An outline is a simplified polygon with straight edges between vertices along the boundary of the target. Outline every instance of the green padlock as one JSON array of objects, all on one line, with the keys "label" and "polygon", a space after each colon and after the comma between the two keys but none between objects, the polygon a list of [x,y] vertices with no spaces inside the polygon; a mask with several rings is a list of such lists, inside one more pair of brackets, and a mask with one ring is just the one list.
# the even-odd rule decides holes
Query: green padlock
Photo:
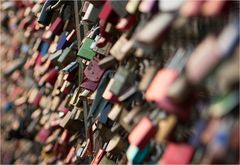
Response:
[{"label": "green padlock", "polygon": [[96,54],[97,53],[93,51],[90,47],[91,45],[94,41],[93,39],[86,37],[83,41],[82,45],[79,50],[77,54],[79,56],[87,60],[91,60]]},{"label": "green padlock", "polygon": [[68,64],[72,62],[76,59],[76,52],[74,48],[76,46],[76,42],[75,42],[69,47],[65,48],[60,56],[57,61],[58,61],[59,65],[61,69],[63,68]]},{"label": "green padlock", "polygon": [[134,84],[134,81],[136,77],[136,72],[137,64],[135,63],[130,62],[125,66],[120,66],[117,71],[115,75],[114,76],[114,81],[110,89],[111,92],[116,96],[120,96],[124,90],[125,90],[129,87]]}]

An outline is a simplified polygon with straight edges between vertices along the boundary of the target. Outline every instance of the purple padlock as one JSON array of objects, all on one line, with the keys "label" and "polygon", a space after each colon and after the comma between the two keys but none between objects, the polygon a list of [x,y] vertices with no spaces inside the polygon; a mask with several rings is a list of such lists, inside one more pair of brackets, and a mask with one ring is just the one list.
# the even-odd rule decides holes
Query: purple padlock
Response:
[{"label": "purple padlock", "polygon": [[95,91],[98,85],[98,83],[91,81],[87,79],[84,79],[83,83],[79,86],[81,87],[91,91]]},{"label": "purple padlock", "polygon": [[84,73],[87,79],[94,82],[99,82],[104,73],[105,70],[101,69],[98,64],[100,60],[98,58],[94,57],[90,62],[89,64],[84,71]]}]

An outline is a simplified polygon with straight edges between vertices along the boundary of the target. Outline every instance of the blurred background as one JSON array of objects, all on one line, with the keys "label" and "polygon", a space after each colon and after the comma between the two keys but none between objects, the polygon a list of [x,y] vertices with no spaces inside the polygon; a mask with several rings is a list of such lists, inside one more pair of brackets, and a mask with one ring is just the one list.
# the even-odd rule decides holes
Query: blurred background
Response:
[{"label": "blurred background", "polygon": [[[178,120],[179,125],[175,128],[170,138],[164,143],[152,140],[147,142],[153,146],[159,146],[162,152],[158,156],[153,148],[142,161],[131,160],[126,151],[132,152],[132,148],[128,148],[133,142],[127,140],[128,134],[134,133],[134,128],[124,137],[128,147],[117,151],[118,158],[106,157],[111,160],[110,164],[122,163],[143,164],[166,164],[179,162],[182,164],[201,164],[239,164],[239,29],[239,1],[210,0],[196,1],[159,0],[155,2],[139,1],[152,9],[148,10],[140,7],[136,12],[129,15],[138,17],[135,22],[136,28],[132,30],[135,37],[127,39],[137,41],[141,50],[137,53],[145,57],[153,48],[155,57],[149,55],[146,59],[150,61],[146,68],[159,59],[158,70],[169,68],[176,70],[181,69],[172,94],[174,98],[188,104],[192,103],[192,98],[196,99],[188,120],[183,122]],[[59,10],[53,12],[49,25],[45,26],[38,21],[43,12],[43,8],[48,0],[2,0],[0,8],[1,23],[0,34],[0,76],[1,86],[0,90],[1,124],[0,144],[1,150],[1,164],[36,164],[40,163],[47,164],[88,164],[90,160],[74,158],[78,147],[76,142],[69,142],[66,137],[66,128],[58,127],[53,131],[50,126],[55,121],[58,125],[64,111],[58,110],[47,112],[48,104],[55,104],[54,97],[48,98],[55,87],[50,81],[40,85],[43,76],[49,73],[47,60],[51,54],[56,53],[56,49],[50,47],[56,46],[63,31],[58,34],[53,34],[47,39],[43,39],[51,30],[53,22],[57,16],[61,15]],[[161,47],[159,38],[154,42],[148,43],[148,34],[144,34],[143,30],[148,25],[155,26],[151,21],[157,14],[176,12],[181,19],[174,20],[175,26],[170,32],[166,30],[167,37],[161,40]],[[156,101],[161,111],[166,108],[153,97],[154,89],[160,89],[162,80],[153,79],[148,92],[138,89],[144,98],[141,103]],[[190,144],[194,151],[191,160],[181,162],[176,154],[184,153],[188,155],[189,147],[183,148],[176,145],[179,141]],[[68,18],[70,24],[63,30],[70,32],[76,29],[73,0],[71,10],[66,12],[72,16]],[[179,48],[183,48],[192,55],[186,55],[181,59],[187,59],[192,62],[185,63],[177,58]],[[92,5],[101,9],[107,1],[86,1],[85,7]],[[115,28],[116,33],[108,33],[113,34],[112,45],[119,39],[122,34],[129,32]],[[39,66],[36,61],[36,52],[45,52]],[[49,44],[47,49],[38,45],[39,39]],[[125,66],[125,62],[117,61],[116,67],[111,67],[116,71],[120,65]],[[84,26],[86,32],[96,25],[88,23]],[[136,119],[130,127],[137,127],[141,121]],[[65,100],[67,94],[61,97],[56,107]],[[150,116],[150,112],[139,113],[140,118],[144,116]],[[49,102],[40,99],[39,92],[47,98]],[[204,41],[211,35],[215,36],[215,40]],[[139,73],[139,77],[135,81],[139,83],[144,74]],[[85,1],[78,1],[79,9],[84,5]],[[79,41],[77,36],[78,32],[74,31],[74,41]],[[203,122],[203,128],[195,127],[196,124]],[[186,83],[186,76],[191,78],[192,83]],[[86,11],[79,14],[80,19],[84,18]],[[190,97],[184,96],[191,92],[195,94]],[[102,26],[97,15],[97,25]],[[167,111],[163,114],[167,116],[173,112]],[[90,107],[94,99],[89,98]],[[164,25],[156,24],[155,29]],[[98,150],[96,150],[91,158],[95,157]],[[169,65],[175,59],[177,63]],[[171,129],[165,125],[162,129]],[[60,73],[62,67],[56,70]],[[158,87],[151,87],[155,83]],[[196,54],[202,54],[199,58]],[[62,0],[63,4],[68,2]],[[216,47],[213,42],[218,43]],[[100,59],[105,58],[101,55]],[[157,56],[162,58],[154,58]],[[149,3],[154,5],[147,5]]]}]

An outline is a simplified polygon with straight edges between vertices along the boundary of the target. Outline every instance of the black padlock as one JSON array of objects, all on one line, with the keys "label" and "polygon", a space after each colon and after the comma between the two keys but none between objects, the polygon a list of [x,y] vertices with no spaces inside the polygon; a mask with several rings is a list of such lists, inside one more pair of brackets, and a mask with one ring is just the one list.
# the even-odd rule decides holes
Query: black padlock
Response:
[{"label": "black padlock", "polygon": [[51,6],[55,5],[58,1],[52,0],[46,0],[46,2],[44,4],[39,17],[38,20],[39,23],[45,26],[48,26],[50,24],[53,14],[53,10],[51,10]]}]

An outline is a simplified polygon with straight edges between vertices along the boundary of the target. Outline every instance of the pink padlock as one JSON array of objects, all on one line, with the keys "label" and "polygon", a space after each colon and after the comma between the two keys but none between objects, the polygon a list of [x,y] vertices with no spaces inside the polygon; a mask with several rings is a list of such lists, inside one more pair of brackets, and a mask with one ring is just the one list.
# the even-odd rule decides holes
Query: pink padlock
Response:
[{"label": "pink padlock", "polygon": [[167,95],[168,95],[168,91],[172,84],[176,79],[178,77],[178,73],[175,70],[171,69],[165,68],[158,71],[158,72],[147,90],[145,94],[147,101],[152,102],[150,101],[156,102],[159,108],[166,111],[170,113],[174,113],[175,114],[181,118],[186,118],[188,113],[188,107],[187,109],[184,105],[180,105],[173,102]]},{"label": "pink padlock", "polygon": [[190,164],[195,150],[194,149],[190,144],[180,143],[182,144],[171,143],[169,144],[168,144],[162,157],[160,161],[159,160],[159,164],[163,165],[172,164]]},{"label": "pink padlock", "polygon": [[128,139],[131,145],[133,145],[137,147],[141,150],[147,145],[152,137],[156,134],[157,130],[157,126],[153,124],[153,122],[147,117],[143,117],[141,120],[131,132],[128,137]]}]

